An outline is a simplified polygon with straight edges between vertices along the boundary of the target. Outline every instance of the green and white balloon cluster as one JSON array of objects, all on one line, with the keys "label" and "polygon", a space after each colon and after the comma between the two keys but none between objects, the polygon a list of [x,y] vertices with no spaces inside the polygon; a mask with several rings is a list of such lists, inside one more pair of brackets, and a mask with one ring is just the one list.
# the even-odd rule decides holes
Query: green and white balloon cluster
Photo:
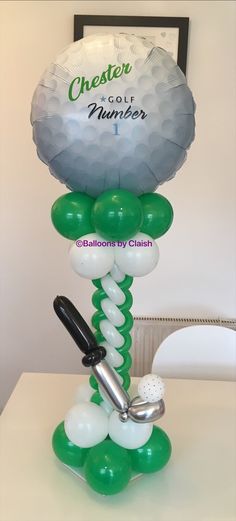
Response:
[{"label": "green and white balloon cluster", "polygon": [[[132,326],[133,321],[132,316],[128,310],[132,303],[131,293],[127,290],[134,276],[145,276],[156,267],[159,257],[159,249],[155,240],[163,235],[171,226],[173,219],[173,209],[168,200],[159,194],[148,193],[138,197],[126,190],[114,189],[103,193],[96,199],[79,192],[73,192],[60,197],[53,205],[51,215],[54,226],[61,235],[74,241],[69,252],[72,267],[76,273],[85,278],[92,279],[98,289],[93,298],[93,303],[98,310],[93,317],[92,322],[99,335],[99,345],[106,348],[106,361],[117,371],[120,382],[123,386],[126,378],[129,387],[130,379],[128,372],[131,364],[131,358],[124,346],[130,347],[128,332]],[[88,384],[78,388],[76,398],[77,403],[67,412],[63,424],[56,429],[53,444],[55,453],[67,465],[80,466],[77,462],[77,452],[80,451],[78,460],[85,468],[86,479],[92,487],[99,492],[107,494],[118,492],[127,485],[131,475],[131,471],[150,472],[157,470],[167,462],[170,456],[171,446],[168,437],[151,422],[139,423],[130,418],[122,422],[119,412],[112,407],[93,376],[90,382],[97,392]],[[157,375],[146,375],[139,382],[137,402],[149,404],[162,400],[164,396],[164,384]],[[101,457],[99,446],[103,446],[107,457],[111,450],[112,458],[110,465],[119,464],[120,472],[115,472],[113,483],[114,487],[103,482],[101,469],[105,472],[104,465],[100,462],[99,480],[94,477],[94,460],[89,464],[89,454],[98,451]],[[156,436],[163,438],[166,452],[162,465],[160,462],[161,440],[156,447]],[[142,454],[142,464],[137,463],[138,455],[134,456],[135,451],[139,451],[146,446],[146,452]],[[71,448],[67,455],[67,444]],[[76,454],[75,459],[71,455],[71,451]],[[124,286],[128,278],[128,287]],[[124,479],[117,479],[120,474]]]},{"label": "green and white balloon cluster", "polygon": [[95,201],[88,195],[77,192],[73,192],[60,197],[54,204],[52,208],[52,220],[55,227],[64,237],[76,240],[70,249],[70,259],[72,267],[76,273],[85,278],[96,279],[103,277],[112,270],[115,263],[124,274],[134,277],[144,276],[151,272],[157,265],[159,257],[159,250],[155,240],[163,235],[171,226],[173,218],[173,210],[168,200],[159,194],[148,193],[138,197],[125,190],[117,189],[104,192]]},{"label": "green and white balloon cluster", "polygon": [[[92,403],[88,403],[92,395],[91,387],[87,384],[81,384],[77,389],[75,397],[77,404],[72,407],[65,417],[65,431],[68,437],[72,442],[81,447],[86,448],[93,446],[102,441],[108,436],[119,445],[128,449],[134,449],[138,448],[146,443],[152,434],[153,425],[149,423],[136,423],[130,419],[125,422],[120,421],[118,413],[114,411],[110,404],[102,394],[103,400],[100,408]],[[165,392],[165,386],[163,381],[157,374],[148,374],[141,378],[138,385],[138,398],[149,403],[153,403],[163,399]]]},{"label": "green and white balloon cluster", "polygon": [[[82,384],[77,389],[75,398],[77,402],[67,413],[64,422],[58,425],[54,433],[52,443],[55,454],[63,463],[78,469],[83,467],[85,477],[90,486],[99,493],[107,495],[118,493],[126,487],[132,476],[132,472],[145,473],[156,472],[166,465],[171,455],[171,445],[168,437],[163,430],[150,423],[137,423],[129,419],[125,422],[121,422],[117,411],[113,410],[104,398],[105,407],[90,402],[91,394],[91,389],[88,384]],[[141,399],[151,402],[162,399],[164,395],[164,384],[158,376],[153,374],[144,376],[139,382],[138,391]]]}]

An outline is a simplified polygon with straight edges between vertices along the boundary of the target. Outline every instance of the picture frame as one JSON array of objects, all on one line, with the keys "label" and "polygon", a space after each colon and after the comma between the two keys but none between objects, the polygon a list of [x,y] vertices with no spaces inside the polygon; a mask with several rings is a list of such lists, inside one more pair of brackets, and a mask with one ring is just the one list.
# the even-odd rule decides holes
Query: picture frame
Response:
[{"label": "picture frame", "polygon": [[189,17],[177,17],[123,16],[97,15],[74,15],[74,42],[90,34],[101,33],[128,32],[136,35],[149,37],[153,41],[154,45],[162,47],[170,53],[185,75],[186,74],[188,41]]}]

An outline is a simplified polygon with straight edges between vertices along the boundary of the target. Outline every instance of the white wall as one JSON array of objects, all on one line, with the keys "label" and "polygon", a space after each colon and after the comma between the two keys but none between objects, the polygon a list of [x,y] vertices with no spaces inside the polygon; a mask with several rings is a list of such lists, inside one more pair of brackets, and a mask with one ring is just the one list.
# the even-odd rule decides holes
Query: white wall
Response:
[{"label": "white wall", "polygon": [[50,208],[55,199],[66,191],[50,174],[45,165],[38,160],[32,139],[29,118],[32,94],[42,72],[58,51],[73,40],[73,14],[88,14],[189,16],[191,21],[188,55],[188,81],[197,101],[197,136],[186,163],[173,181],[164,185],[160,191],[172,202],[175,212],[175,220],[172,229],[159,242],[161,258],[158,268],[149,276],[134,282],[134,315],[214,316],[236,317],[235,272],[236,251],[235,240],[235,165],[235,35],[236,3],[227,1],[153,1],[114,2],[102,1],[26,1],[0,2],[1,18],[1,111],[1,272],[2,278],[1,311],[2,402],[6,399],[20,373],[24,370],[62,372],[76,372],[80,367],[80,357],[68,335],[59,323],[52,310],[52,300],[56,294],[64,294],[75,301],[87,319],[92,312],[91,300],[92,284],[77,277],[69,268],[67,255],[68,243],[55,232],[50,222]]}]

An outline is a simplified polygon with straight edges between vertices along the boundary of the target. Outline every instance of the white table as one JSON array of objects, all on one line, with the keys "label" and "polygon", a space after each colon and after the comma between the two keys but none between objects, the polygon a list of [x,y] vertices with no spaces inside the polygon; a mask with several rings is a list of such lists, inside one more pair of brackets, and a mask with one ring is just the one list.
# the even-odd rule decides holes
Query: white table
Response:
[{"label": "white table", "polygon": [[51,436],[55,427],[64,417],[65,412],[72,406],[75,389],[79,382],[84,381],[86,377],[71,375],[39,374],[23,374],[18,383],[1,417],[1,450],[0,521],[146,521],[150,520],[163,521],[235,521],[236,517],[236,384],[231,382],[196,381],[190,380],[166,380],[167,387],[166,400],[166,414],[158,424],[169,434],[173,447],[173,455],[167,466],[159,473],[147,475],[131,484],[119,495],[105,497],[97,494],[56,460],[51,449]]}]

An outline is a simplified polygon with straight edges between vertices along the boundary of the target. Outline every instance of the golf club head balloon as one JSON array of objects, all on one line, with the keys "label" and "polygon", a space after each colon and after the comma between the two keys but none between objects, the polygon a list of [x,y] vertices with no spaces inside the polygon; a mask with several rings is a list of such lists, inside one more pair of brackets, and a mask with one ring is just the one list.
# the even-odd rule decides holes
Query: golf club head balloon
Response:
[{"label": "golf club head balloon", "polygon": [[33,96],[31,118],[33,129],[33,136],[39,158],[49,167],[51,173],[71,190],[83,192],[95,197],[106,190],[113,188],[124,188],[137,195],[154,191],[159,185],[173,177],[186,158],[186,151],[194,138],[194,114],[195,106],[191,92],[186,84],[185,76],[172,58],[164,49],[154,46],[151,40],[139,36],[124,34],[90,35],[74,43],[62,50],[42,76]]},{"label": "golf club head balloon", "polygon": [[137,423],[145,423],[157,421],[159,419],[164,415],[165,411],[165,405],[162,399],[156,402],[149,403],[144,401],[138,396],[133,399],[129,407],[128,412],[128,417]]}]

